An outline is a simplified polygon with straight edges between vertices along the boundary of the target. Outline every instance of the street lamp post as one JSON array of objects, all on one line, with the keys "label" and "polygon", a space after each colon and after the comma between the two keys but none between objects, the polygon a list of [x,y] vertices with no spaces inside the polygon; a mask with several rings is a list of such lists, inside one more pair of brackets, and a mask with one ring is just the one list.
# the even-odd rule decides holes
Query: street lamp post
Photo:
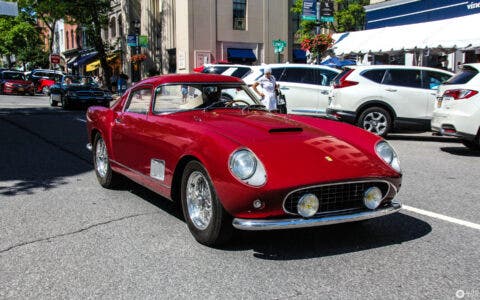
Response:
[{"label": "street lamp post", "polygon": [[[133,29],[134,27],[135,40],[135,44],[134,51],[131,52],[133,53],[138,54],[136,55],[140,54],[140,49],[139,40],[141,24],[139,20],[135,20],[131,22]],[[132,82],[136,82],[140,80],[140,67],[139,63],[135,61],[136,62],[132,62]]]}]

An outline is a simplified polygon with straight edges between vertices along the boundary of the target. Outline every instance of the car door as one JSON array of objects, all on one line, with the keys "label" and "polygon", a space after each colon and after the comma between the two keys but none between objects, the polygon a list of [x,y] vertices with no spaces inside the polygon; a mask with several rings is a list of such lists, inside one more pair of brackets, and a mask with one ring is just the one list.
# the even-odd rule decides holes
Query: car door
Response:
[{"label": "car door", "polygon": [[115,161],[123,167],[134,173],[133,175],[144,174],[149,166],[144,149],[149,138],[145,135],[145,128],[148,127],[148,114],[152,97],[152,87],[148,85],[138,87],[129,94],[124,110],[116,115],[112,129],[112,142]]},{"label": "car door", "polygon": [[329,96],[331,89],[330,84],[339,72],[336,72],[332,70],[325,69],[319,68],[314,69],[315,74],[315,78],[319,93],[318,96],[318,105],[317,110],[322,114],[326,114],[326,109],[329,104]]},{"label": "car door", "polygon": [[313,68],[295,67],[286,67],[277,82],[280,86],[281,92],[285,95],[287,107],[287,113],[297,114],[320,115],[323,113],[319,109],[319,97],[320,93],[324,88],[319,86],[318,87]]},{"label": "car door", "polygon": [[397,117],[396,121],[401,123],[414,125],[416,127],[421,124],[425,124],[428,119],[426,109],[429,97],[428,96],[429,91],[422,88],[421,69],[407,69],[393,68],[386,71],[382,84],[382,89],[381,93],[385,96],[386,102],[394,108]]}]

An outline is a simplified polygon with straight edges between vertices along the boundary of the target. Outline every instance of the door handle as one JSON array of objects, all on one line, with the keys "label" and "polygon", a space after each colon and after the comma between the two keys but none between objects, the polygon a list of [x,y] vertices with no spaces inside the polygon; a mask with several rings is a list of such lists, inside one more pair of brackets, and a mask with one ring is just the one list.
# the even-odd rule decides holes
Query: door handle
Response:
[{"label": "door handle", "polygon": [[289,88],[287,87],[280,87],[280,90],[289,90]]},{"label": "door handle", "polygon": [[328,95],[329,93],[329,91],[324,90],[323,89],[320,93],[324,95]]},{"label": "door handle", "polygon": [[115,123],[118,124],[122,124],[123,123],[123,119],[121,117],[117,117],[116,119],[115,117]]},{"label": "door handle", "polygon": [[398,90],[394,89],[388,88],[384,90],[391,92],[395,92]]}]

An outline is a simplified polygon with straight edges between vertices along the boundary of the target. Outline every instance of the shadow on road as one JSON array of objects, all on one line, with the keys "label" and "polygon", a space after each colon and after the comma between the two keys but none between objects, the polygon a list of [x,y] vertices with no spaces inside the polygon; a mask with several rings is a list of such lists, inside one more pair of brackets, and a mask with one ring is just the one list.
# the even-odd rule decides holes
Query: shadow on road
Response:
[{"label": "shadow on road", "polygon": [[32,194],[37,189],[48,190],[67,183],[65,178],[87,172],[92,170],[91,155],[85,148],[87,141],[85,123],[80,122],[75,119],[84,117],[84,112],[58,113],[56,109],[44,108],[33,109],[27,108],[23,109],[0,109],[0,139],[2,143],[0,150],[0,195],[9,196],[15,196],[21,194]]},{"label": "shadow on road", "polygon": [[460,143],[459,139],[452,137],[441,136],[427,135],[411,134],[413,135],[405,134],[392,134],[387,136],[387,140],[398,140],[413,141],[432,142],[453,143]]},{"label": "shadow on road", "polygon": [[459,156],[472,157],[480,157],[480,151],[476,150],[472,150],[466,147],[462,146],[463,147],[443,147],[442,146],[441,151],[451,154]]},{"label": "shadow on road", "polygon": [[397,213],[392,215],[366,221],[354,223],[349,223],[313,228],[294,230],[262,232],[238,232],[238,238],[234,240],[233,244],[224,250],[241,251],[252,249],[256,258],[267,260],[296,260],[337,255],[355,252],[392,245],[399,244],[420,238],[430,233],[432,229],[428,223],[410,216],[401,213]]}]

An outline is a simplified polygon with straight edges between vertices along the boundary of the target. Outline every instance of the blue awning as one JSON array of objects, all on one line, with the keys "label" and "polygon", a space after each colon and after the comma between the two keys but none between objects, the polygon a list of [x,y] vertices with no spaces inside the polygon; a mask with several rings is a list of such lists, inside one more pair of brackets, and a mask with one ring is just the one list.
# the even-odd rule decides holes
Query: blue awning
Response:
[{"label": "blue awning", "polygon": [[349,65],[356,65],[356,62],[352,60],[344,59],[346,60],[341,60],[337,57],[332,57],[320,63],[322,65],[324,65],[332,67],[341,67]]},{"label": "blue awning", "polygon": [[75,61],[70,62],[68,65],[70,67],[78,67],[89,63],[97,58],[98,53],[96,50],[95,52],[91,52],[78,57]]},{"label": "blue awning", "polygon": [[234,60],[236,60],[241,59],[239,60],[256,61],[256,57],[252,49],[238,48],[228,48],[227,51],[228,59],[229,61]]},{"label": "blue awning", "polygon": [[293,52],[293,58],[297,60],[306,60],[306,51],[299,49],[294,49]]}]

